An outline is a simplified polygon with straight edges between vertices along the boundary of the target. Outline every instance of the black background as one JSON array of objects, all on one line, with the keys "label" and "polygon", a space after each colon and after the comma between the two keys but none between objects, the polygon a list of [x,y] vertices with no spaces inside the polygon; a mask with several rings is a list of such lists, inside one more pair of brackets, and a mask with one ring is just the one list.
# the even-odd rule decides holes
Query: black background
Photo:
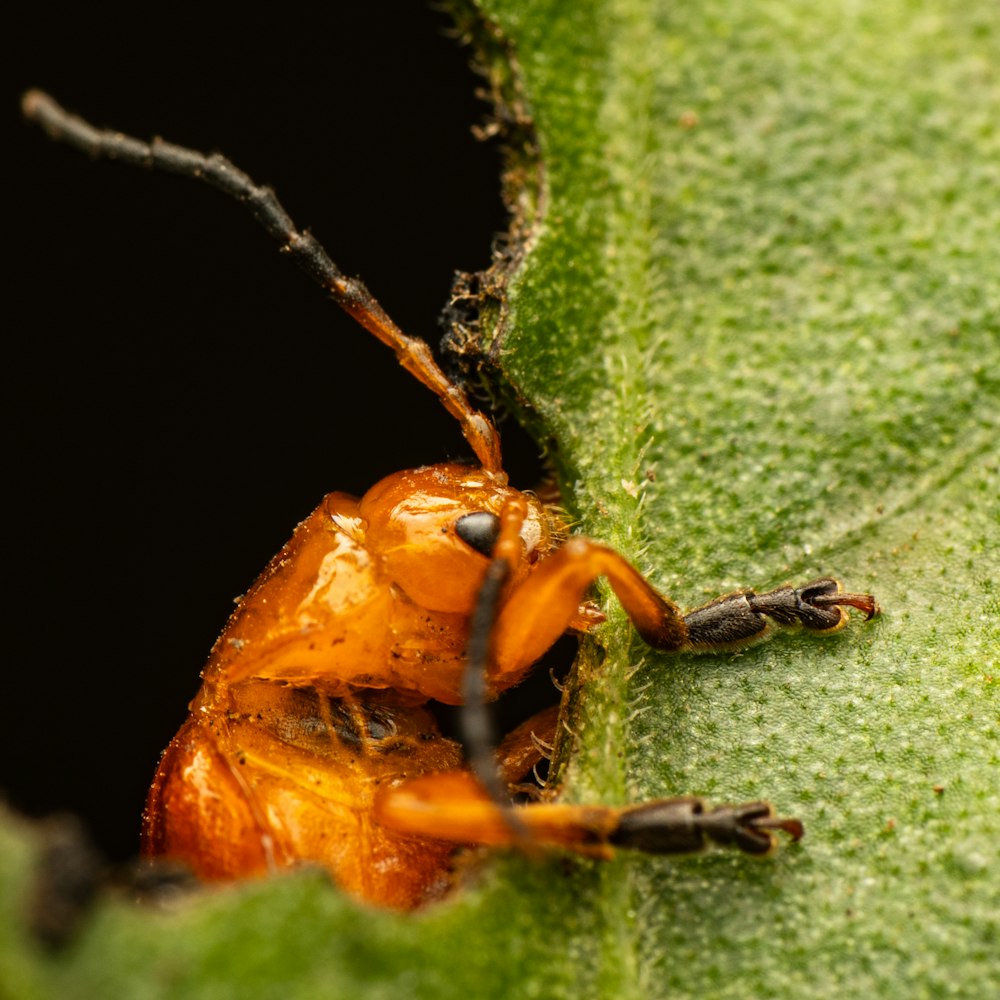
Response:
[{"label": "black background", "polygon": [[[485,268],[493,235],[506,224],[499,194],[500,149],[474,140],[469,129],[488,115],[465,50],[445,34],[449,18],[420,4],[335,4],[264,15],[135,5],[125,11],[82,6],[65,12],[38,4],[7,16],[5,110],[7,307],[3,350],[6,538],[0,788],[13,806],[34,815],[67,809],[82,814],[101,847],[116,859],[134,854],[144,793],[160,753],[182,720],[209,648],[239,595],[326,491],[360,492],[393,470],[468,454],[458,430],[433,397],[398,368],[390,352],[354,325],[277,251],[243,209],[201,184],[89,159],[48,139],[18,118],[19,92],[36,85],[96,124],[225,153],[257,181],[271,183],[299,226],[313,229],[345,272],[360,274],[401,327],[435,342],[453,271]],[[505,426],[507,467],[522,486],[537,472],[533,447]]]}]

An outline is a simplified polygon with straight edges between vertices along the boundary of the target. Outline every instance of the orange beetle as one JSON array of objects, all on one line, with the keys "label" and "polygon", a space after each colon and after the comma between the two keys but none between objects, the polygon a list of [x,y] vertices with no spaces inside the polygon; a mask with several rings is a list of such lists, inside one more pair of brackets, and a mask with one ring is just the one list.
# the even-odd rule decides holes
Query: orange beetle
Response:
[{"label": "orange beetle", "polygon": [[[200,178],[242,201],[275,239],[361,324],[395,350],[402,365],[433,391],[458,421],[480,465],[442,464],[390,475],[358,499],[334,492],[304,521],[243,599],[213,649],[190,715],[164,754],[147,798],[143,834],[144,854],[182,860],[204,879],[229,879],[267,873],[305,861],[322,863],[344,889],[375,903],[407,909],[442,895],[450,885],[455,845],[525,843],[569,849],[591,857],[608,857],[616,846],[664,854],[699,850],[711,841],[761,855],[773,850],[775,829],[800,838],[800,822],[777,817],[766,801],[710,809],[693,796],[622,807],[566,805],[550,799],[511,806],[507,790],[529,775],[558,724],[555,708],[538,714],[503,740],[494,756],[483,703],[520,682],[563,631],[586,631],[604,618],[584,601],[592,580],[605,575],[642,637],[658,650],[723,650],[759,640],[774,622],[828,634],[845,626],[851,606],[872,617],[879,609],[871,595],[843,593],[837,581],[826,578],[764,594],[737,591],[683,615],[612,548],[565,533],[553,508],[507,484],[495,427],[440,370],[425,344],[400,332],[362,284],[343,275],[311,235],[299,232],[269,189],[258,187],[228,161],[155,140],[151,144],[94,128],[35,90],[24,97],[24,112],[54,136],[91,153]],[[464,705],[466,759],[460,744],[442,735],[427,704]]]}]

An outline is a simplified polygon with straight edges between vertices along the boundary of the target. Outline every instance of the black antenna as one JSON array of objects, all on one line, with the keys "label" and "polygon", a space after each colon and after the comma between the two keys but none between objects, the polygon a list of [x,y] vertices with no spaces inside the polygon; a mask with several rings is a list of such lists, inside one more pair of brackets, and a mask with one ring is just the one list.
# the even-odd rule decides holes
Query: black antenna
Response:
[{"label": "black antenna", "polygon": [[209,155],[156,138],[148,143],[112,130],[98,128],[62,108],[52,97],[38,90],[30,90],[22,97],[22,111],[27,119],[38,123],[52,139],[64,142],[96,158],[105,158],[203,181],[245,205],[257,221],[292,259],[362,326],[394,350],[401,366],[434,392],[451,415],[457,419],[470,446],[485,469],[502,477],[502,464],[498,434],[490,419],[472,408],[464,392],[443,374],[425,341],[407,335],[395,324],[361,280],[344,275],[310,232],[298,230],[270,187],[258,185],[220,153]]}]

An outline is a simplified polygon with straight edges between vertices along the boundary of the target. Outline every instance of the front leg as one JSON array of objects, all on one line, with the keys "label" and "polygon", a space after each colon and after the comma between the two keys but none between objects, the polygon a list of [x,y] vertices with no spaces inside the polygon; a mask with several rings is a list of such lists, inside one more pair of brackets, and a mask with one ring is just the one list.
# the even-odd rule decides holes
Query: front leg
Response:
[{"label": "front leg", "polygon": [[873,595],[844,593],[838,581],[826,577],[797,588],[785,586],[761,595],[749,590],[728,594],[686,614],[659,593],[616,551],[584,538],[573,538],[534,569],[530,576],[509,594],[497,618],[493,634],[491,680],[495,690],[503,690],[517,681],[572,623],[588,587],[598,576],[605,576],[643,639],[656,649],[678,652],[700,652],[735,649],[766,637],[772,623],[785,626],[798,625],[822,635],[840,630],[848,622],[847,606],[863,611],[868,620],[880,611]]}]

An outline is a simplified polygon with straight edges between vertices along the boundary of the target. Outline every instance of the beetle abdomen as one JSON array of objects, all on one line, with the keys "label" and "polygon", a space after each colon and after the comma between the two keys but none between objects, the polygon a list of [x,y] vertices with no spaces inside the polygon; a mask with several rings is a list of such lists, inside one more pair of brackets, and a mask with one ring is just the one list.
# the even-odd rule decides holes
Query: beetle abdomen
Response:
[{"label": "beetle abdomen", "polygon": [[150,790],[144,818],[143,854],[183,861],[200,879],[213,880],[259,876],[310,861],[326,867],[342,887],[366,900],[406,909],[442,895],[449,885],[452,845],[393,832],[372,821],[372,802],[377,790],[425,773],[461,766],[461,752],[455,743],[440,736],[433,719],[425,710],[326,698],[313,692],[257,683],[235,693],[231,712],[191,716],[167,749]]}]

